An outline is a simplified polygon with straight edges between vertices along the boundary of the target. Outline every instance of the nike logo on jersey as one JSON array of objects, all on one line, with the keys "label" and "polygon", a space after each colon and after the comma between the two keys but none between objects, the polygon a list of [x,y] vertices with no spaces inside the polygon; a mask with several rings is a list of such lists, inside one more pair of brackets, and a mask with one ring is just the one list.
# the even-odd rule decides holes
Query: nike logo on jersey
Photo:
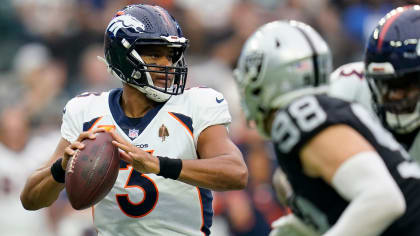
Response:
[{"label": "nike logo on jersey", "polygon": [[216,102],[219,103],[223,102],[224,100],[224,98],[219,99],[219,98],[216,97]]}]

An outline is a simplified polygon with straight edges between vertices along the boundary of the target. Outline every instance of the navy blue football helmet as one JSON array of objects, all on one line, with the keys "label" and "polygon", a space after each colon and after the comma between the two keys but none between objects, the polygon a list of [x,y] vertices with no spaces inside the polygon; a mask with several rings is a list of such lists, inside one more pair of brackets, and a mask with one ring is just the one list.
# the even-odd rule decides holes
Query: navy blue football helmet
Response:
[{"label": "navy blue football helmet", "polygon": [[420,5],[409,5],[411,6],[399,7],[389,12],[385,17],[381,19],[371,35],[367,44],[365,55],[365,71],[373,97],[374,105],[377,112],[385,124],[391,129],[398,133],[402,134],[412,132],[420,126],[420,21]]},{"label": "navy blue football helmet", "polygon": [[[104,39],[104,44],[105,58],[110,72],[125,83],[127,83],[144,93],[148,98],[158,102],[163,102],[169,99],[171,95],[175,95],[182,94],[185,87],[187,75],[187,68],[184,57],[184,52],[188,45],[188,41],[183,35],[181,28],[175,19],[164,9],[158,6],[140,4],[128,6],[119,11],[111,21],[106,29]],[[168,47],[172,49],[172,66],[161,66],[154,64],[146,64],[142,58],[142,48],[151,45],[159,45]],[[166,80],[166,87],[161,87],[154,85],[150,73],[164,73]]]}]

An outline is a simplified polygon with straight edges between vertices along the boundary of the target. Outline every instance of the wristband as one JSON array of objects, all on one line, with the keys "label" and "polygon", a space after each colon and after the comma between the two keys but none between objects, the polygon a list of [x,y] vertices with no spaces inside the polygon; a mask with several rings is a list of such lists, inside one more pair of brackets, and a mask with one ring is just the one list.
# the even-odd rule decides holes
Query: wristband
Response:
[{"label": "wristband", "polygon": [[173,159],[166,157],[157,156],[157,157],[159,160],[160,171],[157,175],[161,176],[165,178],[170,178],[175,180],[178,179],[182,169],[182,160],[180,159]]},{"label": "wristband", "polygon": [[60,158],[51,166],[50,170],[53,178],[56,182],[60,183],[64,183],[65,181],[65,170],[63,170],[62,165],[62,158]]}]

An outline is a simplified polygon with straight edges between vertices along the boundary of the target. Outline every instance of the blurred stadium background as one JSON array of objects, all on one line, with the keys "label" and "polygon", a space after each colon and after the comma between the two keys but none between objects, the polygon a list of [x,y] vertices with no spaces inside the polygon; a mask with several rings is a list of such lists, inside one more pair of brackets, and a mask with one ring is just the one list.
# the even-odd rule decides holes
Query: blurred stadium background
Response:
[{"label": "blurred stadium background", "polygon": [[95,235],[90,211],[74,211],[68,204],[65,194],[50,208],[35,212],[27,212],[20,206],[19,195],[28,174],[48,159],[60,137],[61,111],[69,98],[86,91],[102,91],[119,86],[119,82],[109,76],[104,65],[95,58],[103,55],[103,34],[107,24],[117,10],[128,4],[143,3],[161,5],[175,15],[191,45],[187,51],[187,61],[189,65],[188,86],[206,85],[224,93],[230,105],[233,118],[231,133],[233,139],[243,152],[250,171],[249,185],[246,190],[215,193],[215,216],[212,236],[259,236],[268,234],[271,222],[288,211],[276,199],[271,184],[271,177],[276,164],[270,145],[262,140],[254,131],[247,128],[241,113],[235,86],[232,77],[232,71],[244,41],[256,28],[264,23],[279,19],[293,19],[308,23],[319,31],[330,45],[334,56],[334,68],[345,63],[361,60],[365,41],[377,21],[392,8],[416,1],[374,0],[166,0],[159,1],[101,0],[2,0],[0,6],[0,140],[0,231],[2,235],[14,236],[19,235],[84,236]]}]

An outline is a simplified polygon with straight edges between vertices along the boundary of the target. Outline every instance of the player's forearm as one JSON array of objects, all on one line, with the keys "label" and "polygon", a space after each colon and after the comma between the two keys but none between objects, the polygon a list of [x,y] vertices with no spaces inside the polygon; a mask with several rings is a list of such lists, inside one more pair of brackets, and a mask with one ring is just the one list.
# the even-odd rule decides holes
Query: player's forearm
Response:
[{"label": "player's forearm", "polygon": [[41,208],[50,206],[57,199],[59,194],[63,189],[65,185],[61,183],[56,182],[51,175],[50,166],[37,170],[34,174],[29,177],[23,190],[20,197],[23,207],[28,210],[37,210]]},{"label": "player's forearm", "polygon": [[195,160],[183,160],[183,167],[179,178],[177,179],[183,182],[212,190],[222,191],[240,189],[245,188],[248,180],[248,171],[246,166],[242,161],[238,161],[236,158],[226,154],[215,158]]},{"label": "player's forearm", "polygon": [[374,236],[379,235],[400,216],[405,212],[405,201],[401,192],[387,170],[381,158],[375,152],[367,152],[355,155],[341,165],[334,177],[333,184],[334,188],[339,192],[342,197],[350,201],[349,205],[342,214],[335,225],[324,235],[326,236],[351,236],[355,235],[362,236]]},{"label": "player's forearm", "polygon": [[371,190],[372,192],[360,197],[359,199],[352,201],[338,221],[324,236],[351,236],[355,235],[362,236],[375,236],[379,235],[396,219],[401,216],[401,212],[398,207],[395,207],[395,198],[386,191]]}]

